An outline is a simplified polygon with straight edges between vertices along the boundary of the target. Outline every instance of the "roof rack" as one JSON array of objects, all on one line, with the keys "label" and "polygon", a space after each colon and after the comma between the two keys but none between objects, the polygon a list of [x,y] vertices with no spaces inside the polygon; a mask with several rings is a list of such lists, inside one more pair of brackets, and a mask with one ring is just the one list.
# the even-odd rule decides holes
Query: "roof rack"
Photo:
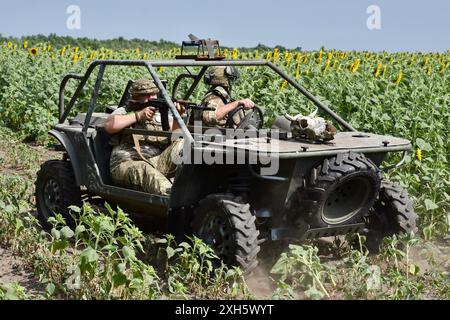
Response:
[{"label": "roof rack", "polygon": [[[206,60],[222,60],[226,58],[221,53],[219,42],[218,40],[206,39],[200,39],[193,34],[189,34],[190,41],[182,41],[181,51],[180,55],[175,56],[176,59],[183,59]],[[184,54],[185,47],[197,47],[197,54]]]}]

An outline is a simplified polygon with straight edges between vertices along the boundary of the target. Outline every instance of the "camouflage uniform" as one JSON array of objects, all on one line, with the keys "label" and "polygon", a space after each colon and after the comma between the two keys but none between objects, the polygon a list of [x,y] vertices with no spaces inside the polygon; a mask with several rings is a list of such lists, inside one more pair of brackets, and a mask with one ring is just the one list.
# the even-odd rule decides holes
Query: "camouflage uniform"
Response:
[{"label": "camouflage uniform", "polygon": [[[233,101],[232,100],[229,93],[230,81],[229,76],[226,72],[226,67],[211,67],[205,76],[205,82],[209,85],[213,86],[211,90],[209,90],[202,101],[202,106],[217,109]],[[216,115],[216,111],[210,110],[212,111],[205,111],[195,114],[194,115],[194,120],[201,121],[208,126],[214,126],[225,127],[228,116],[221,120],[217,120]],[[235,114],[235,122],[239,121],[241,115]]]},{"label": "camouflage uniform", "polygon": [[202,101],[201,105],[205,107],[214,108],[215,110],[201,112],[199,115],[194,116],[194,119],[198,121],[198,120],[202,121],[205,125],[210,126],[214,126],[225,127],[227,117],[221,120],[217,120],[216,115],[216,110],[221,107],[231,102],[230,96],[225,88],[220,86],[218,86],[211,90],[207,93]]},{"label": "camouflage uniform", "polygon": [[[112,138],[113,149],[110,160],[110,165],[113,182],[117,185],[142,191],[166,196],[170,193],[171,185],[169,178],[175,176],[176,166],[171,159],[172,152],[180,153],[183,145],[182,140],[179,140],[169,145],[169,139],[165,137],[143,136],[138,135],[141,153],[146,160],[143,160],[136,150],[131,135],[121,135],[119,134]],[[151,81],[142,79],[136,81],[130,89],[130,94],[133,98],[139,95],[157,93],[158,90]],[[132,128],[162,131],[160,114],[156,113],[152,120],[136,123],[131,126]],[[126,108],[121,107],[114,111],[113,114],[124,115],[128,113]]]}]

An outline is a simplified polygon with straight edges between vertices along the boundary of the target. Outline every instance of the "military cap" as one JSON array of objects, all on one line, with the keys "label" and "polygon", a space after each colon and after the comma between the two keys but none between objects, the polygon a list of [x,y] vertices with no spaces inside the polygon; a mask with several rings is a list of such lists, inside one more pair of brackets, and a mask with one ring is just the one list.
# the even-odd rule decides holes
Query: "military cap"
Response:
[{"label": "military cap", "polygon": [[160,93],[159,92],[159,90],[155,84],[152,80],[144,79],[139,79],[135,81],[134,81],[129,90],[129,94],[133,97],[145,95],[156,94]]}]

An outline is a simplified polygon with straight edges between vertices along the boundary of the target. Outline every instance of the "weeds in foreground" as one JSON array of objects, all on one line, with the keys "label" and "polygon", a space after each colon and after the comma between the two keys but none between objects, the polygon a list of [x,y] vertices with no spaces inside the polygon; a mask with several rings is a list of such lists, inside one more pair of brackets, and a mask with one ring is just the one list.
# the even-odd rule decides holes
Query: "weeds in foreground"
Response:
[{"label": "weeds in foreground", "polygon": [[298,298],[298,293],[303,293],[306,298],[313,299],[345,299],[447,299],[450,295],[450,278],[448,272],[436,271],[421,272],[420,268],[412,261],[411,256],[412,251],[420,239],[410,234],[404,234],[385,238],[379,255],[371,255],[364,246],[365,238],[356,234],[356,247],[350,246],[339,246],[339,259],[333,262],[326,263],[321,262],[317,248],[310,245],[290,245],[288,253],[283,253],[271,270],[277,284],[277,289],[272,297],[276,299],[291,299]]},{"label": "weeds in foreground", "polygon": [[[290,245],[288,253],[282,253],[281,257],[272,268],[271,273],[279,276],[279,285],[283,291],[287,293],[290,298],[292,291],[286,286],[288,281],[292,289],[298,289],[303,290],[307,298],[318,299],[324,297],[330,298],[330,295],[325,287],[325,282],[336,283],[332,275],[327,268],[320,261],[317,248],[309,245],[297,246],[299,245]],[[279,295],[280,291],[275,294]]]},{"label": "weeds in foreground", "polygon": [[210,248],[198,239],[176,245],[170,236],[157,242],[166,255],[167,262],[162,273],[164,277],[160,277],[152,266],[146,263],[137,256],[144,254],[143,244],[146,238],[121,209],[114,210],[106,204],[107,212],[96,212],[86,203],[83,208],[71,207],[76,223],[74,230],[67,226],[61,214],[49,219],[52,228],[49,234],[41,230],[35,217],[26,213],[20,213],[17,206],[0,201],[0,243],[8,246],[23,257],[43,283],[47,285],[47,294],[69,299],[149,299],[172,298],[225,298],[246,297],[248,293],[242,273],[239,269],[230,269],[223,265],[216,267],[212,261],[217,259]]},{"label": "weeds in foreground", "polygon": [[0,284],[0,300],[25,300],[29,298],[26,292],[26,289],[18,284],[13,282],[14,283]]},{"label": "weeds in foreground", "polygon": [[166,246],[160,252],[167,262],[166,267],[166,281],[167,289],[174,298],[186,298],[194,296],[200,298],[227,298],[231,299],[248,297],[249,293],[245,284],[244,275],[241,269],[237,268],[229,268],[224,265],[215,254],[213,250],[202,241],[195,237],[189,238],[190,242],[182,242],[177,246],[172,236],[169,235],[165,238],[157,242]]}]

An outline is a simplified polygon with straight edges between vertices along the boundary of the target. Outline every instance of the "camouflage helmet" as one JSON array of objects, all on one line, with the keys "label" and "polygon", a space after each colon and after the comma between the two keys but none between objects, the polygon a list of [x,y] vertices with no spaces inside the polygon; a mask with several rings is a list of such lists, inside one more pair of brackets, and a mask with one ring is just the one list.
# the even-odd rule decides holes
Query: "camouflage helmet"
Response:
[{"label": "camouflage helmet", "polygon": [[135,97],[145,95],[158,94],[159,90],[155,84],[152,80],[144,79],[143,78],[135,81],[134,81],[129,90],[129,93],[131,97]]},{"label": "camouflage helmet", "polygon": [[239,79],[239,74],[236,68],[232,66],[214,66],[209,68],[207,72],[205,73],[204,80],[207,85],[219,86],[230,87],[230,84],[235,81]]}]

